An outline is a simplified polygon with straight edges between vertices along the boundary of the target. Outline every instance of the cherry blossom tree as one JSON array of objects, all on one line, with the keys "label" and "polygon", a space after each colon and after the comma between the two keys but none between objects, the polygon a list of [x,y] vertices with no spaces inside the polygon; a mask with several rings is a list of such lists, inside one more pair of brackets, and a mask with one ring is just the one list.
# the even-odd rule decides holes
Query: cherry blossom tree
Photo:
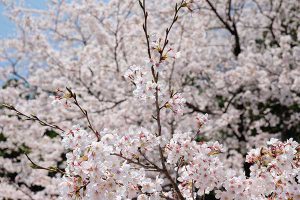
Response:
[{"label": "cherry blossom tree", "polygon": [[[232,1],[178,1],[175,7],[174,1],[124,1],[112,0],[105,3],[97,1],[68,1],[51,0],[47,11],[29,9],[21,5],[3,1],[11,18],[18,26],[19,34],[14,38],[2,40],[1,59],[5,67],[0,69],[5,82],[0,96],[3,103],[0,119],[1,123],[1,197],[19,199],[55,199],[59,196],[63,199],[81,198],[86,199],[196,199],[203,198],[238,199],[299,199],[299,144],[293,140],[285,140],[291,137],[299,141],[299,96],[300,74],[299,63],[300,53],[299,2],[294,0]],[[279,142],[273,136],[287,142]]]}]

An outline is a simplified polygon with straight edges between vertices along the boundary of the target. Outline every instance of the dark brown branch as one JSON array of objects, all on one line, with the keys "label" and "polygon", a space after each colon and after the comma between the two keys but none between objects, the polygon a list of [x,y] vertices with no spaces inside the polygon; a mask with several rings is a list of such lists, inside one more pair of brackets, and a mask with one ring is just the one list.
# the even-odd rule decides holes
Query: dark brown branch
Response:
[{"label": "dark brown branch", "polygon": [[27,79],[18,73],[16,67],[20,60],[20,58],[19,58],[15,61],[14,61],[10,58],[9,57],[6,51],[4,51],[5,56],[4,58],[8,60],[11,65],[12,69],[12,74],[23,81],[25,85],[26,86],[30,86],[30,84]]},{"label": "dark brown branch", "polygon": [[277,47],[280,47],[280,45],[276,38],[276,35],[275,35],[273,27],[274,25],[273,26],[275,18],[273,18],[272,17],[271,22],[268,28],[269,29],[274,42]]},{"label": "dark brown branch", "polygon": [[242,87],[240,88],[235,92],[234,92],[232,96],[229,100],[226,106],[224,111],[222,112],[225,113],[228,111],[229,107],[232,103],[234,99],[237,95],[243,91],[243,88]]},{"label": "dark brown branch", "polygon": [[214,6],[210,1],[211,0],[206,0],[206,1],[210,7],[211,9],[217,17],[222,23],[229,32],[233,35],[234,35],[234,31],[228,23],[223,19]]},{"label": "dark brown branch", "polygon": [[232,23],[232,27],[227,21],[226,22],[218,12],[216,8],[210,1],[211,0],[206,0],[211,9],[217,17],[229,32],[233,35],[235,39],[235,43],[233,51],[234,55],[237,56],[241,53],[241,49],[240,40],[239,34],[237,29],[235,20],[231,18],[231,13],[230,15],[231,9],[231,1],[229,1],[229,4],[227,13],[229,21]]},{"label": "dark brown branch", "polygon": [[7,104],[3,104],[1,105],[8,109],[14,111],[17,115],[25,118],[25,120],[37,121],[38,122],[43,126],[45,126],[65,132],[64,130],[57,125],[51,124],[38,118],[37,116],[32,114],[30,115],[25,114],[16,109],[14,106]]},{"label": "dark brown branch", "polygon": [[[178,13],[180,9],[186,6],[186,4],[184,0],[182,0],[179,6],[176,2],[175,8],[175,12],[171,24],[166,30],[166,32],[164,40],[162,47],[159,52],[160,53],[160,57],[159,62],[163,61],[164,50],[169,42],[168,39],[169,34],[173,26],[178,19]],[[162,172],[167,178],[171,183],[179,198],[179,199],[184,200],[184,198],[180,191],[177,184],[176,184],[171,176],[168,171],[165,163],[165,159],[163,155],[163,151],[161,147],[159,147],[159,151],[161,160],[162,168]],[[144,15],[144,21],[143,28],[146,38],[147,42],[148,54],[150,61],[151,59],[151,51],[150,47],[149,36],[147,30],[147,20],[148,14],[146,10],[146,7],[145,0],[143,0],[143,4],[140,0],[139,3],[141,8],[142,8]],[[157,135],[160,136],[161,134],[162,126],[161,128],[160,112],[160,108],[158,96],[158,89],[156,86],[155,97],[156,117],[155,116],[157,123],[158,131]],[[159,77],[159,75],[157,71],[155,74],[154,67],[153,65],[151,68],[153,79],[155,83],[158,83]]]},{"label": "dark brown branch", "polygon": [[[166,161],[162,160],[162,164],[163,170],[162,168],[162,173],[164,173],[167,178],[171,183],[173,188],[174,188],[179,198],[179,199],[183,200],[185,199],[181,193],[181,192],[178,186],[169,173],[166,167],[165,162]],[[164,158],[163,155],[161,147],[159,147],[160,149],[159,148],[160,152],[160,156],[163,158]]]},{"label": "dark brown branch", "polygon": [[183,165],[183,160],[184,162],[183,158],[180,158],[177,163],[176,177],[176,183],[178,183],[178,180],[177,180],[179,176],[179,170],[182,165]]},{"label": "dark brown branch", "polygon": [[[8,181],[10,185],[14,186],[16,190],[19,190],[20,191],[27,196],[30,200],[34,200],[35,199],[31,196],[32,195],[28,193],[30,192],[24,191],[21,187],[21,185],[17,184],[16,183],[12,181]],[[25,184],[21,184],[26,186],[26,188],[30,189],[28,185],[24,183]]]},{"label": "dark brown branch", "polygon": [[127,158],[120,154],[119,154],[114,153],[110,155],[114,155],[117,156],[127,161],[128,163],[135,164],[142,167],[146,169],[154,169],[156,171],[161,171],[161,169],[157,167],[149,165],[144,164],[139,161],[134,161],[133,159]]},{"label": "dark brown branch", "polygon": [[148,162],[158,170],[160,171],[161,169],[153,162],[148,159],[144,153],[142,153],[141,149],[138,149],[139,152],[147,162]]},{"label": "dark brown branch", "polygon": [[[150,37],[148,33],[147,21],[148,17],[148,12],[146,10],[146,4],[145,0],[143,0],[143,3],[139,0],[140,7],[142,8],[144,16],[144,21],[143,28],[147,44],[147,49],[149,60],[152,60],[151,51],[150,43],[149,38],[150,40],[149,36]],[[151,72],[153,77],[156,77],[153,65],[151,68]]]},{"label": "dark brown branch", "polygon": [[32,160],[25,152],[25,155],[27,158],[31,163],[31,167],[34,169],[41,169],[46,170],[51,172],[55,172],[59,173],[66,174],[64,171],[56,167],[44,167],[39,165],[32,161]]},{"label": "dark brown branch", "polygon": [[122,99],[124,100],[120,100],[116,102],[112,102],[115,104],[111,106],[97,111],[94,112],[97,113],[101,113],[114,108],[120,104],[126,101],[126,99]]},{"label": "dark brown branch", "polygon": [[91,183],[89,181],[79,187],[75,192],[75,193],[79,193],[80,190],[87,187],[89,183],[90,184]]},{"label": "dark brown branch", "polygon": [[76,94],[72,92],[69,88],[66,88],[70,95],[70,99],[71,97],[74,101],[73,103],[78,107],[87,120],[88,122],[88,128],[90,128],[95,135],[97,139],[98,142],[100,140],[100,136],[99,132],[95,129],[90,120],[89,117],[87,110],[83,109],[78,102]]},{"label": "dark brown branch", "polygon": [[186,106],[191,109],[193,110],[189,113],[199,112],[197,113],[207,114],[205,113],[213,115],[216,113],[214,113],[209,110],[203,110],[201,109],[197,106],[191,103],[187,102],[186,101]]},{"label": "dark brown branch", "polygon": [[149,59],[153,58],[151,56],[151,51],[149,37],[147,26],[148,11],[147,13],[146,8],[145,0],[143,0],[143,4],[141,1],[142,0],[139,0],[139,4],[143,11],[144,17],[144,21],[143,28],[145,35],[147,43],[147,50]]},{"label": "dark brown branch", "polygon": [[[276,36],[274,32],[274,23],[276,16],[270,16],[264,13],[263,9],[262,8],[258,2],[257,0],[253,0],[257,7],[259,11],[263,16],[267,17],[270,21],[270,24],[265,28],[268,29],[270,32],[271,36],[273,39],[274,44],[278,47],[280,47],[280,45],[277,39],[276,40]],[[274,13],[278,13],[282,5],[283,0],[281,0],[278,7],[275,9]],[[271,4],[271,8],[269,12],[272,12],[273,8],[272,0],[271,2],[270,0]]]},{"label": "dark brown branch", "polygon": [[194,193],[194,186],[195,188],[194,184],[194,180],[192,180],[192,186],[190,187],[192,187],[191,191],[192,199],[195,200]]},{"label": "dark brown branch", "polygon": [[231,7],[232,1],[230,0],[228,0],[228,5],[227,14],[229,21],[233,20],[231,18]]},{"label": "dark brown branch", "polygon": [[[119,23],[119,18],[117,17],[116,31],[114,33],[115,40],[114,51],[114,58],[116,66],[116,70],[119,74],[120,70],[118,59],[118,54],[117,50],[118,52],[119,42],[118,37],[120,22]],[[119,1],[117,7],[117,15],[119,14],[120,6],[121,1]]]}]

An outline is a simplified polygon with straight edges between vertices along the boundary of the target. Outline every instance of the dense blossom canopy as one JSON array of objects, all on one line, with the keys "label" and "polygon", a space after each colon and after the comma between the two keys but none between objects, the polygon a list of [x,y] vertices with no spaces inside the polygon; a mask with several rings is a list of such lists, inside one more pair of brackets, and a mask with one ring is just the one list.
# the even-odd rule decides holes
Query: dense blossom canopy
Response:
[{"label": "dense blossom canopy", "polygon": [[49,0],[47,10],[36,10],[15,2],[0,0],[6,7],[7,14],[18,27],[18,35],[1,41],[0,58],[0,79],[3,83],[0,93],[0,136],[0,198],[9,199],[169,199],[258,199],[300,199],[300,71],[300,2],[296,0],[176,0],[143,0],[111,0],[102,2],[98,0]]}]

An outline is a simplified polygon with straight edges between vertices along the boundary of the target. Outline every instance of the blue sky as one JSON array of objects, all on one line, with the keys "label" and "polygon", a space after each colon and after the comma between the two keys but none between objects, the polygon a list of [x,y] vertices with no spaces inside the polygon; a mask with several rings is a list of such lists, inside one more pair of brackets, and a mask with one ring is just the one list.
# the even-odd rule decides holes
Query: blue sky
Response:
[{"label": "blue sky", "polygon": [[[4,11],[5,11],[3,6],[0,2],[0,39],[14,36],[16,30],[14,24],[10,22],[10,20],[5,16]],[[48,0],[22,0],[25,2],[25,6],[30,8],[41,9],[47,9],[47,4]],[[105,2],[109,2],[109,0],[102,0]],[[15,0],[14,1],[18,2],[21,0]]]},{"label": "blue sky", "polygon": [[[16,28],[14,24],[10,21],[8,17],[5,16],[5,10],[2,4],[0,2],[0,39],[12,37],[16,34]],[[47,0],[24,0],[25,4],[26,7],[38,9],[45,9],[47,8],[46,4]],[[27,76],[27,72],[26,71],[22,71],[21,73],[23,76]],[[1,79],[0,82],[0,88],[3,84],[3,82]],[[3,63],[1,64],[0,62],[0,67],[1,67]],[[18,1],[20,0],[16,0],[14,1]]]},{"label": "blue sky", "polygon": [[[15,31],[15,27],[13,23],[11,23],[9,19],[5,16],[4,12],[4,8],[3,5],[0,4],[0,38],[6,38],[14,35]],[[47,0],[24,0],[26,7],[28,7],[38,9],[45,9]]]}]

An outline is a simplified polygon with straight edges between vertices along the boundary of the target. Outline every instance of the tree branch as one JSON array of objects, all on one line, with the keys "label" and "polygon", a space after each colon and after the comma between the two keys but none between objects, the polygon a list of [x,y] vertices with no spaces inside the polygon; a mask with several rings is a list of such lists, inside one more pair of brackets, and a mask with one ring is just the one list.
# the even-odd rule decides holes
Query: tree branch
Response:
[{"label": "tree branch", "polygon": [[88,128],[90,128],[95,135],[97,139],[97,141],[100,141],[100,135],[98,131],[94,128],[89,118],[89,116],[87,110],[83,109],[80,105],[77,100],[77,98],[76,94],[72,92],[69,88],[66,88],[70,95],[70,99],[71,97],[74,101],[73,103],[78,107],[87,120],[88,122]]},{"label": "tree branch", "polygon": [[18,116],[25,117],[25,120],[38,121],[42,126],[46,126],[51,128],[59,130],[63,132],[65,132],[64,129],[61,128],[57,125],[51,124],[38,118],[37,116],[32,114],[30,115],[25,114],[16,109],[14,106],[7,104],[6,105],[5,103],[1,105],[8,109],[14,111]]}]

